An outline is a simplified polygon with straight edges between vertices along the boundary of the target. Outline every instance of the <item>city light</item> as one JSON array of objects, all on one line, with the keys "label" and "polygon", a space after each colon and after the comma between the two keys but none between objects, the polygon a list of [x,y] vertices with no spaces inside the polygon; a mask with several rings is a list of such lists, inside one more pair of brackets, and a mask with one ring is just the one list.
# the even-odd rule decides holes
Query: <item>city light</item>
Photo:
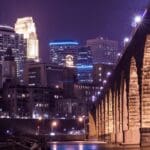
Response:
[{"label": "city light", "polygon": [[105,88],[102,86],[101,85],[100,90],[103,90]]},{"label": "city light", "polygon": [[77,69],[92,69],[94,67],[91,65],[80,65],[82,66],[77,66]]},{"label": "city light", "polygon": [[78,42],[68,41],[63,41],[61,42],[50,42],[49,45],[52,46],[65,45],[79,45],[79,43]]},{"label": "city light", "polygon": [[124,40],[124,44],[128,43],[130,39],[127,37],[125,37]]},{"label": "city light", "polygon": [[96,100],[96,96],[93,95],[92,98],[92,102],[95,102]]},{"label": "city light", "polygon": [[107,82],[107,80],[103,80],[103,83],[106,84]]},{"label": "city light", "polygon": [[134,21],[137,25],[138,24],[142,22],[142,17],[140,15],[136,15],[138,16],[135,16]]},{"label": "city light", "polygon": [[51,131],[50,136],[55,136],[57,134],[53,132],[52,133]]},{"label": "city light", "polygon": [[121,53],[117,53],[117,56],[120,57],[121,55]]},{"label": "city light", "polygon": [[79,122],[83,122],[83,117],[79,117],[78,120]]},{"label": "city light", "polygon": [[56,127],[57,126],[57,122],[55,121],[53,121],[52,124],[53,127]]},{"label": "city light", "polygon": [[135,16],[132,23],[132,27],[137,27],[137,25],[139,25],[142,21],[142,16],[140,15],[136,15],[138,16]]},{"label": "city light", "polygon": [[96,93],[99,95],[102,93],[99,91]]},{"label": "city light", "polygon": [[42,119],[42,116],[39,116],[38,119],[40,121],[42,121],[43,117]]},{"label": "city light", "polygon": [[111,72],[107,72],[107,76],[108,78],[111,74]]}]

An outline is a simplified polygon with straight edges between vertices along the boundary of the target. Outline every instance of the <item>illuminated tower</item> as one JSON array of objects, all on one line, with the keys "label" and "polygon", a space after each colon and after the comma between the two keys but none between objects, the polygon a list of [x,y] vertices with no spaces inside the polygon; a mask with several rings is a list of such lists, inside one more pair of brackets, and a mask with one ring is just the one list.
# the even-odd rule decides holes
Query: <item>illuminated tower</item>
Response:
[{"label": "illuminated tower", "polygon": [[50,57],[50,63],[55,64],[60,66],[73,67],[76,65],[78,51],[79,43],[75,41],[54,41],[49,43],[50,49],[49,53]]},{"label": "illuminated tower", "polygon": [[32,60],[35,61],[39,60],[39,45],[37,37],[36,29],[35,24],[33,21],[32,17],[24,17],[26,18],[21,18],[17,19],[17,21],[15,25],[15,29],[16,33],[21,34],[23,34],[24,37],[27,41],[27,50],[26,55],[28,60]]}]

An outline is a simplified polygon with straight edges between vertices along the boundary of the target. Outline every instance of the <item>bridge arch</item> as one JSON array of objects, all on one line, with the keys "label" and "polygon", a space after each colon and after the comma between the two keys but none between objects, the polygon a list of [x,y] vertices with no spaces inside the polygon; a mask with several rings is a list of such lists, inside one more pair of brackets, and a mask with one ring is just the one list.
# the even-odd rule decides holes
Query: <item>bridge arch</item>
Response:
[{"label": "bridge arch", "polygon": [[134,57],[131,58],[130,69],[129,85],[129,89],[128,104],[128,131],[126,131],[125,138],[125,142],[128,144],[140,144],[140,100],[138,78],[136,63],[136,61]]}]

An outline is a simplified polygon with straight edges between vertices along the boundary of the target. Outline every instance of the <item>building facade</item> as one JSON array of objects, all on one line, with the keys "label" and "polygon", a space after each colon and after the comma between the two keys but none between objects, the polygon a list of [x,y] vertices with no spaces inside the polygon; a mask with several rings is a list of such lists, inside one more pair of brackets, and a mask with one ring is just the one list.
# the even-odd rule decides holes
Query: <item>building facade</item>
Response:
[{"label": "building facade", "polygon": [[76,65],[77,59],[78,49],[79,43],[74,41],[63,41],[59,42],[50,42],[49,45],[50,49],[49,51],[49,55],[50,63],[51,63],[61,66],[70,67],[74,67]]},{"label": "building facade", "polygon": [[27,41],[27,45],[26,56],[28,60],[38,61],[39,59],[39,43],[37,35],[35,23],[33,22],[33,18],[31,17],[26,17],[24,18],[18,18],[16,23],[15,26],[15,32],[19,34],[23,34],[24,39],[28,40]]},{"label": "building facade", "polygon": [[97,37],[99,38],[91,39],[87,40],[87,46],[89,46],[91,48],[93,57],[93,63],[96,64],[112,64],[112,65],[116,63],[118,51],[118,42],[116,41],[105,39],[102,37]]},{"label": "building facade", "polygon": [[27,63],[25,69],[24,79],[26,84],[26,85],[30,86],[47,87],[53,87],[60,88],[64,90],[64,96],[66,97],[73,96],[73,90],[75,77],[75,73],[74,68],[71,68],[55,65],[43,63]]},{"label": "building facade", "polygon": [[60,89],[45,87],[32,87],[19,85],[7,84],[3,89],[3,91],[1,95],[4,103],[3,105],[0,105],[0,109],[1,109],[3,113],[1,113],[0,118],[11,118],[30,119],[40,119],[38,118],[48,119],[54,117],[56,114],[55,104],[57,99],[62,99],[62,90]]},{"label": "building facade", "polygon": [[3,61],[6,54],[7,49],[10,48],[11,48],[13,56],[17,66],[16,70],[17,72],[17,76],[20,81],[22,81],[23,76],[23,72],[24,64],[26,59],[25,55],[26,45],[26,40],[24,40],[23,35],[20,35],[16,33],[15,32],[13,28],[9,26],[6,26],[0,25],[0,63],[2,64]]},{"label": "building facade", "polygon": [[78,49],[77,66],[76,64],[77,74],[77,79],[79,83],[92,83],[93,81],[92,74],[93,70],[93,66],[92,55],[90,47],[82,47]]}]

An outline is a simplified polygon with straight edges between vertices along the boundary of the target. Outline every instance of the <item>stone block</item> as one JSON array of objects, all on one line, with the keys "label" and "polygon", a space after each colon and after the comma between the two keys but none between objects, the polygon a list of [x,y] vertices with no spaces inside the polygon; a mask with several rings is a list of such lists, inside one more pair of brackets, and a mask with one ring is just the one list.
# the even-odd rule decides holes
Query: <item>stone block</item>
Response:
[{"label": "stone block", "polygon": [[125,131],[125,136],[124,134],[125,142],[124,140],[125,143],[123,144],[135,144],[139,145],[140,143],[140,131],[137,127],[137,129],[131,129],[127,131]]}]

